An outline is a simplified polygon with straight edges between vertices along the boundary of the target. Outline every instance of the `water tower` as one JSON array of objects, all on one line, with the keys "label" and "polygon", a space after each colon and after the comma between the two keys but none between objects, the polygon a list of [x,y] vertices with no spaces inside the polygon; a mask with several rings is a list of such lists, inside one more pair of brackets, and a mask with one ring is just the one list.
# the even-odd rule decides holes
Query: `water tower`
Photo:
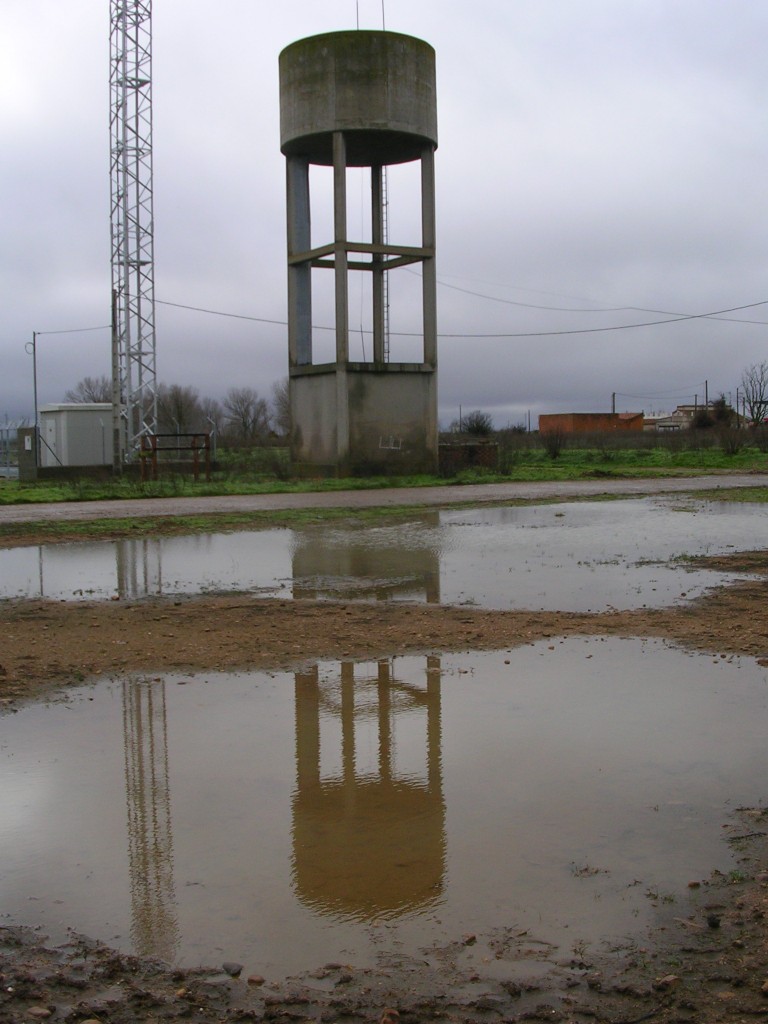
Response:
[{"label": "water tower", "polygon": [[[434,472],[437,468],[437,362],[434,159],[437,137],[434,49],[419,39],[392,32],[356,30],[332,33],[298,40],[280,54],[281,149],[287,161],[289,384],[291,416],[291,456],[295,472],[340,474]],[[388,359],[388,274],[396,269],[421,264],[421,358],[404,363]],[[415,233],[421,244],[401,246],[388,237],[386,166],[420,161],[421,224]],[[331,362],[313,359],[313,274],[333,274],[335,356]],[[360,361],[350,359],[350,272],[370,274],[370,318],[372,342]],[[351,239],[347,224],[347,168],[370,168],[370,238]],[[333,167],[332,237],[313,241],[311,226],[310,165]]]}]

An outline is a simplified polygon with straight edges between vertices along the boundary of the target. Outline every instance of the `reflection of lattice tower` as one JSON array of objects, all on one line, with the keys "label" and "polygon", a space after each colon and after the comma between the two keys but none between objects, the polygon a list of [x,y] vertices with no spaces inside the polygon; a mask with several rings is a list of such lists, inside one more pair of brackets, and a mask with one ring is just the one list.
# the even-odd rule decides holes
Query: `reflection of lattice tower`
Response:
[{"label": "reflection of lattice tower", "polygon": [[137,955],[161,957],[172,962],[178,943],[178,927],[173,872],[173,850],[168,761],[165,684],[161,682],[125,680],[122,688],[128,845],[132,912],[131,938]]},{"label": "reflection of lattice tower", "polygon": [[113,463],[116,469],[140,447],[141,438],[157,432],[157,398],[154,275],[151,64],[151,0],[111,0],[110,69],[111,207],[112,324],[113,428]]},{"label": "reflection of lattice tower", "polygon": [[[340,682],[320,678],[317,667],[295,676],[297,786],[292,800],[293,882],[298,899],[317,912],[363,920],[399,917],[433,904],[441,897],[445,868],[445,809],[442,786],[441,753],[440,660],[427,658],[426,684],[395,679],[390,661],[379,661],[375,677],[365,676],[351,663],[341,663]],[[417,723],[423,736],[424,767],[418,772],[398,764],[397,736],[399,724],[412,736]],[[374,727],[376,764],[363,765],[361,734]],[[340,749],[321,750],[322,726],[340,725]]]},{"label": "reflection of lattice tower", "polygon": [[[437,123],[434,49],[420,39],[385,31],[346,31],[312,37],[292,43],[280,55],[281,148],[286,158],[287,179],[289,395],[291,414],[291,457],[295,471],[332,473],[430,471],[437,469],[437,358],[434,154],[437,143]],[[411,265],[421,266],[420,357],[408,362],[393,361],[388,342],[392,271]],[[419,162],[421,217],[412,230],[420,235],[420,245],[402,245],[387,237],[387,166]],[[350,359],[349,272],[370,274],[372,352],[358,361]],[[333,278],[335,357],[332,362],[316,362],[312,324],[314,271]],[[347,169],[355,167],[371,169],[371,239],[350,238],[347,219]],[[333,238],[314,241],[311,230],[310,167],[316,165],[333,168]]]},{"label": "reflection of lattice tower", "polygon": [[117,593],[122,600],[142,598],[152,595],[161,595],[163,591],[162,558],[162,546],[159,540],[137,540],[128,538],[115,541],[116,571],[116,585]]}]

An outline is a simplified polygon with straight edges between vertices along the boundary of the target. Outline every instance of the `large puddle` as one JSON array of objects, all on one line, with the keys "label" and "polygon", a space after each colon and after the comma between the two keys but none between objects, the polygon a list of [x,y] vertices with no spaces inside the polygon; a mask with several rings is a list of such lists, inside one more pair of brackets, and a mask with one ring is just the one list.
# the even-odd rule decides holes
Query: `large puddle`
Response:
[{"label": "large puddle", "polygon": [[766,506],[655,498],[617,501],[426,512],[386,526],[334,525],[181,537],[34,546],[0,551],[0,598],[100,599],[236,591],[271,597],[424,601],[508,609],[591,611],[668,606],[694,597],[732,577],[687,569],[684,562],[668,565],[667,560],[765,547]]},{"label": "large puddle", "polygon": [[510,961],[522,955],[529,975],[537,959],[559,958],[594,943],[619,942],[640,932],[657,906],[681,900],[689,882],[735,867],[721,829],[729,810],[765,799],[768,672],[753,660],[693,655],[655,641],[579,638],[539,643],[509,652],[394,658],[374,663],[325,663],[290,672],[110,680],[72,691],[63,702],[29,706],[0,719],[0,901],[6,920],[40,925],[57,940],[69,926],[122,948],[191,965],[233,959],[272,978],[332,961],[368,965],[384,952],[415,955],[475,932],[478,941],[465,950],[485,973],[513,973]]}]

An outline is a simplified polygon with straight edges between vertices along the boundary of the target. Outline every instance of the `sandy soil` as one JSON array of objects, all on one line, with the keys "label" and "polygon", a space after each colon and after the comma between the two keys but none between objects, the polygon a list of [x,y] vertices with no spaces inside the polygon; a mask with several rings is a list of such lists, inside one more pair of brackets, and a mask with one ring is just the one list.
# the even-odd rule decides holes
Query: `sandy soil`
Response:
[{"label": "sandy soil", "polygon": [[0,656],[0,699],[7,701],[27,697],[44,688],[81,682],[87,676],[119,672],[163,670],[197,671],[289,666],[325,658],[359,658],[391,655],[393,651],[433,653],[462,650],[509,648],[556,635],[660,636],[699,649],[725,654],[745,654],[768,659],[768,616],[764,611],[768,594],[768,550],[698,561],[702,567],[759,574],[766,578],[723,588],[682,608],[589,614],[554,612],[502,612],[428,605],[341,603],[257,599],[248,595],[81,603],[37,601],[4,602],[2,606],[3,640]]},{"label": "sandy soil", "polygon": [[[742,808],[725,826],[743,867],[738,880],[717,875],[696,881],[689,906],[659,907],[659,921],[643,947],[584,960],[564,958],[544,981],[492,983],[462,968],[461,952],[467,936],[422,961],[398,959],[375,970],[355,970],[336,964],[276,985],[231,976],[220,968],[185,973],[125,956],[78,936],[61,949],[48,949],[38,936],[22,929],[0,927],[0,1020],[82,1022],[288,1020],[369,1022],[474,1021],[682,1022],[751,1021],[768,1017],[768,810]],[[706,567],[757,574],[759,579],[723,588],[683,608],[600,614],[497,612],[427,606],[344,604],[258,600],[248,595],[103,603],[5,602],[1,610],[0,697],[9,713],[18,703],[103,673],[180,671],[291,666],[321,658],[358,658],[402,652],[508,649],[544,638],[581,634],[660,637],[721,656],[750,655],[768,666],[768,550],[699,562]]]}]

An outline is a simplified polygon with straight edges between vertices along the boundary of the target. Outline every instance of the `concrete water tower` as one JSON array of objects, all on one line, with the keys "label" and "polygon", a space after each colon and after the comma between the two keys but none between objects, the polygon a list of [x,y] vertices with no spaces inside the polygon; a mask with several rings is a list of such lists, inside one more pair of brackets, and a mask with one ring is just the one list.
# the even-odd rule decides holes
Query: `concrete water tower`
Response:
[{"label": "concrete water tower", "polygon": [[[434,472],[437,468],[437,362],[434,157],[437,135],[434,49],[421,40],[392,32],[357,30],[315,36],[292,43],[280,54],[281,149],[287,160],[289,387],[291,414],[291,456],[295,470],[343,475],[373,472]],[[411,264],[421,264],[421,354],[417,361],[399,362],[388,359],[388,273]],[[387,236],[386,166],[420,160],[421,225],[419,245],[399,245]],[[313,273],[326,274],[333,273],[335,350],[334,361],[316,362],[313,358]],[[350,360],[350,272],[370,274],[370,329],[372,344],[361,360]],[[370,239],[351,239],[347,224],[347,168],[370,168],[371,202]],[[310,165],[333,167],[333,236],[322,240],[311,239]]]}]

